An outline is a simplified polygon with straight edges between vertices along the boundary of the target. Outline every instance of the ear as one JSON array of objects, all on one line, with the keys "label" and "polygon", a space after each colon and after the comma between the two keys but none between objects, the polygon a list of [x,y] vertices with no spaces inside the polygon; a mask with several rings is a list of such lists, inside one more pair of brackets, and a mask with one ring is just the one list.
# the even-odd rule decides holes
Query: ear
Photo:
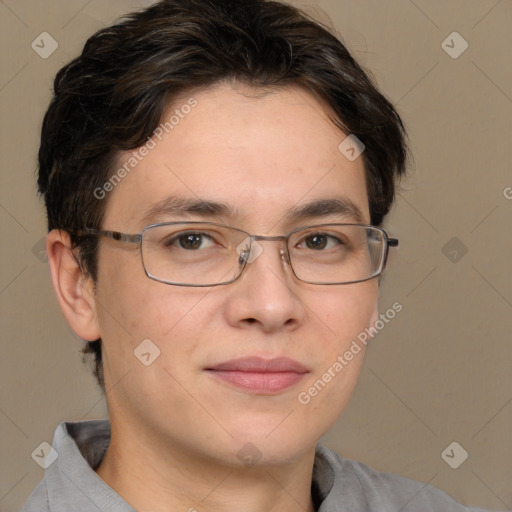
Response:
[{"label": "ear", "polygon": [[71,242],[70,235],[64,231],[54,229],[47,235],[46,244],[46,252],[49,263],[53,285],[62,311],[67,321],[75,333],[81,338],[87,341],[93,341],[101,338],[96,315],[93,282],[91,278],[86,277],[79,265],[71,249]]}]

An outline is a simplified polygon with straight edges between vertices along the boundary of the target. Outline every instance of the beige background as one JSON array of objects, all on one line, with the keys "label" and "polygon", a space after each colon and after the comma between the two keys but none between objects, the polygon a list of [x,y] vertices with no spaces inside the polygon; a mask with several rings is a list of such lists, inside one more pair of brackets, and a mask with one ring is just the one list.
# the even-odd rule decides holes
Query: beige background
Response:
[{"label": "beige background", "polygon": [[[512,510],[512,342],[512,285],[511,268],[512,170],[512,67],[509,62],[512,45],[512,1],[506,0],[311,0],[299,3],[325,22],[327,15],[361,63],[373,72],[384,92],[397,104],[409,130],[414,159],[410,178],[403,183],[396,207],[386,226],[401,240],[400,247],[393,255],[382,289],[381,308],[383,312],[397,300],[404,308],[372,342],[357,391],[345,413],[323,442],[347,457],[358,459],[380,470],[392,472],[438,486],[462,502],[491,509]],[[40,122],[49,100],[52,79],[59,68],[78,53],[88,36],[123,13],[151,3],[143,0],[0,0],[0,89],[1,157],[0,216],[2,231],[0,289],[2,344],[0,380],[0,511],[17,511],[43,474],[30,455],[42,441],[50,441],[59,421],[105,417],[106,407],[87,367],[80,364],[80,343],[62,319],[51,286],[47,266],[40,258],[40,241],[46,232],[43,209],[35,194],[35,172]],[[441,452],[456,440],[470,455],[456,471],[442,461]],[[58,50],[44,60],[31,47],[31,42],[45,30],[58,41]],[[440,45],[455,30],[470,44],[467,50],[455,60]],[[457,245],[446,245],[455,236]]]}]

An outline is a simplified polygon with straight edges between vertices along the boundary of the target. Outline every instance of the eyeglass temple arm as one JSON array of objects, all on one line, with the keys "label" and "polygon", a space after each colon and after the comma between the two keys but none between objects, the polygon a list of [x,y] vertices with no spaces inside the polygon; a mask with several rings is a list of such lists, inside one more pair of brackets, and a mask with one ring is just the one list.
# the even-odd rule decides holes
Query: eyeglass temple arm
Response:
[{"label": "eyeglass temple arm", "polygon": [[382,266],[382,270],[384,270],[387,264],[389,249],[389,247],[397,247],[399,244],[399,240],[394,238],[388,238],[387,240],[387,244],[384,256],[384,258]]},{"label": "eyeglass temple arm", "polygon": [[81,235],[83,234],[88,235],[100,235],[104,236],[113,240],[129,243],[140,244],[142,238],[142,234],[129,234],[123,233],[116,231],[103,230],[99,230],[87,228],[76,234]]}]

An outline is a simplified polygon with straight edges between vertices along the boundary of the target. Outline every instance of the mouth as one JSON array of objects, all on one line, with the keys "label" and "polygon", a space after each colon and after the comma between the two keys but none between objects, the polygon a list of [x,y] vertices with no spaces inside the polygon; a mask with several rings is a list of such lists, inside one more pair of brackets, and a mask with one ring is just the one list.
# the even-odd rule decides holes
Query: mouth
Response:
[{"label": "mouth", "polygon": [[246,357],[231,360],[220,363],[212,367],[205,368],[205,371],[213,377],[235,387],[240,388],[258,394],[275,394],[293,386],[303,379],[309,372],[305,367],[296,361],[289,358],[282,358],[266,359],[258,357]]}]

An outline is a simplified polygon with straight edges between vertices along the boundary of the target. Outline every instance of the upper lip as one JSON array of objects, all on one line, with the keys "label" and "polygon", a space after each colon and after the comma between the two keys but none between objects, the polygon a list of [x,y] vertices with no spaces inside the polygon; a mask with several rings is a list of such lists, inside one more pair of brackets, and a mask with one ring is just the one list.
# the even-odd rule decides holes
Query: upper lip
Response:
[{"label": "upper lip", "polygon": [[206,370],[225,371],[241,371],[250,372],[273,373],[285,372],[302,373],[307,373],[308,371],[302,364],[292,359],[285,357],[281,357],[269,359],[258,357],[243,357],[222,362],[213,366],[206,368]]}]

